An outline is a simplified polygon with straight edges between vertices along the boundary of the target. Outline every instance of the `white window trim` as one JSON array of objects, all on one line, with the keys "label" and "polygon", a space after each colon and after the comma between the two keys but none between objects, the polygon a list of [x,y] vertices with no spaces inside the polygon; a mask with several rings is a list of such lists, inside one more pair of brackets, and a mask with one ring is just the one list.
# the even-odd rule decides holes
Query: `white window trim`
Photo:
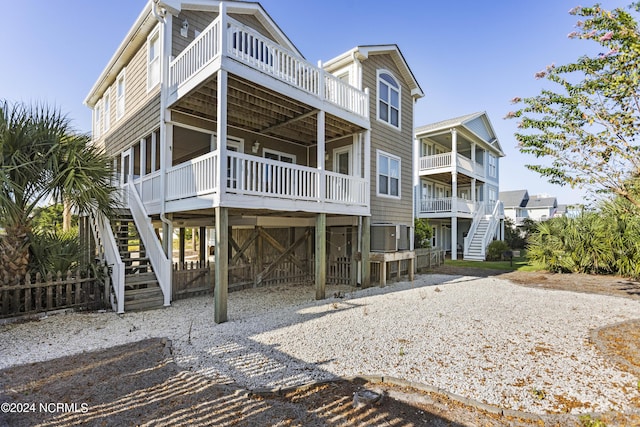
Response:
[{"label": "white window trim", "polygon": [[[393,73],[388,70],[384,69],[378,69],[376,77],[376,118],[378,122],[382,123],[390,128],[400,131],[402,130],[402,88],[400,82]],[[380,113],[380,83],[382,74],[387,74],[397,83],[398,87],[398,126],[393,125],[390,121],[386,121],[381,118]],[[385,84],[389,84],[385,80]],[[390,111],[389,116],[390,118]]]},{"label": "white window trim", "polygon": [[[392,154],[385,152],[381,150],[376,150],[376,177],[375,175],[376,183],[376,195],[379,197],[394,199],[401,199],[402,193],[401,189],[402,183],[402,171],[401,158]],[[388,194],[380,193],[379,184],[380,168],[379,164],[379,160],[381,155],[393,160],[397,160],[399,165],[398,166],[398,174],[399,172],[398,181],[398,196]]]},{"label": "white window trim", "polygon": [[[160,84],[161,76],[161,65],[160,50],[161,43],[160,36],[159,27],[155,27],[157,28],[147,37],[147,92],[150,92]],[[157,55],[154,61],[151,61],[150,54],[152,42],[153,38],[157,38]],[[152,62],[157,62],[158,66],[158,70],[157,81],[153,82],[151,78],[152,74]]]},{"label": "white window trim", "polygon": [[[126,69],[123,69],[120,73],[116,79],[115,87],[116,97],[116,120],[118,120],[125,116],[126,112]],[[119,96],[118,91],[118,86],[120,81],[122,81],[123,90],[121,96]],[[122,102],[122,106],[120,109],[120,102]]]},{"label": "white window trim", "polygon": [[102,107],[102,102],[98,101],[94,107],[93,114],[93,133],[95,138],[99,138],[101,136],[101,132],[102,114],[103,116]]},{"label": "white window trim", "polygon": [[[279,156],[279,157],[283,156],[292,158],[293,159],[293,163],[291,164],[297,164],[297,160],[296,155],[271,149],[265,148],[263,148],[263,153],[262,158],[266,158],[265,154],[274,154]],[[269,159],[267,160],[271,160],[273,159]]]},{"label": "white window trim", "polygon": [[103,97],[103,123],[104,123],[103,127],[105,134],[110,128],[110,116],[111,102],[111,98],[109,93],[109,89],[108,88]]},{"label": "white window trim", "polygon": [[493,178],[497,178],[497,166],[498,168],[497,161],[497,156],[494,155],[490,153],[488,155],[488,168],[489,168],[488,172],[489,176]]}]

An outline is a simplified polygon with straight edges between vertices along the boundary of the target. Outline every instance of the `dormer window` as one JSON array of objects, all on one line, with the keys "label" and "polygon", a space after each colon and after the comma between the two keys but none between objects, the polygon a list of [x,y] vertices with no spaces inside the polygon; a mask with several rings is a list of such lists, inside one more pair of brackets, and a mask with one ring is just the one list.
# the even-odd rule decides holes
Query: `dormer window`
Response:
[{"label": "dormer window", "polygon": [[386,123],[394,127],[400,128],[400,86],[397,80],[387,71],[382,70],[378,72],[378,120]]}]

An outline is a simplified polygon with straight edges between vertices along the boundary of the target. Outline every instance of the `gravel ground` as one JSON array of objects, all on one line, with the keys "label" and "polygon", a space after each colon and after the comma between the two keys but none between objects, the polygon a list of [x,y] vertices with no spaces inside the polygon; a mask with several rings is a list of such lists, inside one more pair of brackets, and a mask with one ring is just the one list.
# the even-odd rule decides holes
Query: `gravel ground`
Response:
[{"label": "gravel ground", "polygon": [[121,315],[110,313],[60,314],[37,321],[0,326],[0,369],[154,337],[167,337],[172,340],[175,360],[180,368],[203,374],[221,384],[234,384],[251,389],[295,385],[337,376],[384,375],[425,383],[459,395],[507,408],[536,413],[628,411],[637,410],[632,403],[640,398],[638,379],[618,368],[600,354],[589,340],[591,329],[640,317],[640,301],[608,296],[528,288],[495,278],[458,277],[445,275],[421,275],[412,282],[398,282],[387,287],[353,291],[347,287],[327,287],[328,300],[313,301],[314,292],[312,286],[284,286],[235,292],[229,295],[229,323],[213,324],[213,299],[209,296],[180,301],[165,309]]}]

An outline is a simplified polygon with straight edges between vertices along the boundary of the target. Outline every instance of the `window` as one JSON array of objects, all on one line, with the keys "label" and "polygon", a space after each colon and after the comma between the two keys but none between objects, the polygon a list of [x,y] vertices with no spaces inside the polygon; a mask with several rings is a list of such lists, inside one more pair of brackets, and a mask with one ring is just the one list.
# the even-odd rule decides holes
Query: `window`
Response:
[{"label": "window", "polygon": [[147,75],[147,90],[149,91],[159,84],[160,80],[160,44],[159,31],[157,30],[148,37],[148,52]]},{"label": "window", "polygon": [[489,153],[488,158],[488,164],[489,170],[488,172],[490,177],[497,177],[497,157]]},{"label": "window", "polygon": [[289,163],[295,163],[296,159],[295,155],[279,152],[274,150],[264,149],[263,154],[264,158]]},{"label": "window", "polygon": [[94,135],[96,138],[100,136],[101,130],[101,116],[102,114],[101,107],[98,103],[94,108]]},{"label": "window", "polygon": [[400,197],[400,160],[398,157],[382,152],[378,152],[377,161],[378,180],[377,181],[377,194],[380,196],[386,196],[398,198]]},{"label": "window", "polygon": [[110,97],[108,93],[105,93],[104,98],[103,104],[104,112],[104,130],[105,132],[109,130],[110,126]]},{"label": "window", "polygon": [[388,124],[397,128],[400,128],[400,86],[394,77],[389,73],[385,71],[378,71],[378,119]]},{"label": "window", "polygon": [[126,89],[125,74],[125,70],[123,70],[116,80],[116,119],[120,119],[125,113],[125,93]]}]

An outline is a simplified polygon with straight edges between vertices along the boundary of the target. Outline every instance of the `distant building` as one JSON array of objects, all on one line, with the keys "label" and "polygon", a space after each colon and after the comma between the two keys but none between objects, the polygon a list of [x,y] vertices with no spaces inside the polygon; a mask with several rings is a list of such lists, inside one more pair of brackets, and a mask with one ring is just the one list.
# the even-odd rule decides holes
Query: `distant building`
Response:
[{"label": "distant building", "polygon": [[510,218],[516,226],[522,226],[524,220],[528,218],[534,221],[544,221],[557,216],[564,216],[566,213],[566,205],[560,205],[564,208],[560,209],[556,197],[545,195],[534,195],[530,196],[527,190],[516,190],[512,191],[499,192],[499,200],[504,204],[504,214],[506,218]]}]

